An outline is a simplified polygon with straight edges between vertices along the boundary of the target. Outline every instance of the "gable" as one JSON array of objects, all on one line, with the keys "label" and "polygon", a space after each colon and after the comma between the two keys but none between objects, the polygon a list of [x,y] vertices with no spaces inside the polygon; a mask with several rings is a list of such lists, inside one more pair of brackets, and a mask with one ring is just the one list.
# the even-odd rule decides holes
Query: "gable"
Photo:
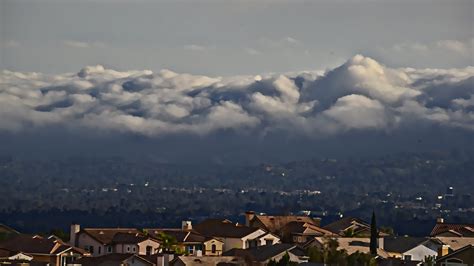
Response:
[{"label": "gable", "polygon": [[96,239],[87,233],[85,232],[80,232],[77,237],[78,244],[82,246],[87,245],[101,245],[103,244]]},{"label": "gable", "polygon": [[241,238],[243,241],[250,240],[258,238],[263,235],[267,233],[265,231],[261,229],[257,229],[257,230]]},{"label": "gable", "polygon": [[31,256],[29,256],[20,252],[21,253],[16,254],[7,258],[10,260],[26,261],[30,261],[34,258]]},{"label": "gable", "polygon": [[422,257],[422,258],[426,256],[437,256],[437,251],[431,249],[422,244],[402,253],[404,255],[410,255],[413,257]]}]

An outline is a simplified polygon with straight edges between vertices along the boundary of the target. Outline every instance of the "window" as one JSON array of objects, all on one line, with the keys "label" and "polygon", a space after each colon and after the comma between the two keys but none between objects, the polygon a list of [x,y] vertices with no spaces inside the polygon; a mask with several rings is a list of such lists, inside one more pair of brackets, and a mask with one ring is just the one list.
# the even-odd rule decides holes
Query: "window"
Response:
[{"label": "window", "polygon": [[269,239],[266,239],[265,241],[266,245],[272,245],[273,244],[273,240]]},{"label": "window", "polygon": [[188,245],[188,250],[189,254],[194,254],[194,246],[190,245],[189,247]]},{"label": "window", "polygon": [[108,246],[107,248],[107,252],[110,253],[112,253],[112,246]]},{"label": "window", "polygon": [[130,246],[127,246],[127,252],[130,252]]},{"label": "window", "polygon": [[214,253],[216,253],[216,249],[217,249],[215,244],[212,244],[211,248],[211,252]]},{"label": "window", "polygon": [[409,261],[411,261],[412,257],[411,255],[405,255],[404,258],[404,260]]},{"label": "window", "polygon": [[101,254],[101,246],[99,246],[98,249],[98,254]]},{"label": "window", "polygon": [[133,247],[133,252],[136,252],[136,247]]},{"label": "window", "polygon": [[84,249],[90,253],[93,254],[94,253],[94,249],[93,246],[87,245],[83,247],[85,248]]}]

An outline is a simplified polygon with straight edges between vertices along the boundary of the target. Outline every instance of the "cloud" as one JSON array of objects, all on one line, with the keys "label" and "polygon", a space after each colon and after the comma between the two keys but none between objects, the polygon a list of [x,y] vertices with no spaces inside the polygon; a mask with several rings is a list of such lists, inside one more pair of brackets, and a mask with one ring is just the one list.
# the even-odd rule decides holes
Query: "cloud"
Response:
[{"label": "cloud", "polygon": [[474,38],[464,40],[453,40],[447,39],[424,43],[418,42],[404,42],[395,44],[388,48],[381,48],[382,51],[387,53],[404,54],[416,54],[426,56],[431,56],[437,54],[449,53],[453,55],[463,56],[464,55],[468,55],[473,52]]},{"label": "cloud", "polygon": [[286,37],[279,39],[275,39],[263,37],[258,40],[258,42],[262,47],[273,48],[274,48],[294,47],[302,44],[302,41],[301,41],[290,36],[286,36]]},{"label": "cloud", "polygon": [[183,47],[185,50],[196,51],[203,51],[207,49],[205,46],[198,45],[194,44],[191,44],[187,45],[183,46]]},{"label": "cloud", "polygon": [[64,40],[63,43],[64,46],[74,48],[79,48],[83,49],[92,48],[104,48],[105,46],[105,44],[101,42],[86,42],[70,40]]},{"label": "cloud", "polygon": [[260,51],[253,48],[246,48],[245,47],[244,52],[250,55],[260,55],[261,53]]},{"label": "cloud", "polygon": [[452,130],[460,129],[474,131],[473,89],[474,67],[458,69],[418,69],[410,68],[396,69],[390,68],[368,57],[356,55],[341,66],[326,72],[308,72],[251,76],[214,77],[177,73],[166,69],[156,73],[148,70],[117,71],[99,66],[88,66],[78,72],[55,75],[1,71],[0,79],[0,132],[31,132],[53,128],[62,128],[72,132],[86,132],[90,134],[131,134],[155,138],[185,134],[204,137],[222,132],[233,132],[238,135],[247,136],[254,134],[263,137],[280,132],[288,136],[325,137],[361,131],[394,132],[422,124],[438,126]]},{"label": "cloud", "polygon": [[437,42],[436,44],[439,48],[454,52],[456,53],[465,54],[469,53],[469,52],[471,48],[471,52],[473,48],[473,41],[474,39],[471,39],[471,40],[467,42],[463,42],[456,40],[442,40]]}]

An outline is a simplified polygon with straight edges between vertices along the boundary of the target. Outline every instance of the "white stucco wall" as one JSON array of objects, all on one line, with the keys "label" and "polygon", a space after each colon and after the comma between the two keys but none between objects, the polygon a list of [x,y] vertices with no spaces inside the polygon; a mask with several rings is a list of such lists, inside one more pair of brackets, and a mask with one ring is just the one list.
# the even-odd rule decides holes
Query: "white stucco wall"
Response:
[{"label": "white stucco wall", "polygon": [[403,258],[407,255],[411,255],[411,260],[418,261],[424,261],[426,256],[437,256],[437,251],[435,251],[423,245],[420,245],[402,254],[402,258]]},{"label": "white stucco wall", "polygon": [[277,237],[277,236],[267,233],[259,238],[259,245],[262,246],[266,245],[266,240],[272,240],[272,245],[274,245],[280,242],[280,238]]},{"label": "white stucco wall", "polygon": [[[78,247],[84,249],[88,246],[92,246],[93,248],[93,253],[90,254],[93,256],[100,256],[106,254],[106,247],[85,233],[79,233],[77,243],[78,243]],[[101,248],[100,253],[99,252],[99,247]]]},{"label": "white stucco wall", "polygon": [[141,255],[146,255],[146,248],[147,246],[151,246],[152,248],[152,254],[154,254],[158,253],[160,245],[158,242],[148,239],[144,241],[139,243],[138,244],[138,254]]}]

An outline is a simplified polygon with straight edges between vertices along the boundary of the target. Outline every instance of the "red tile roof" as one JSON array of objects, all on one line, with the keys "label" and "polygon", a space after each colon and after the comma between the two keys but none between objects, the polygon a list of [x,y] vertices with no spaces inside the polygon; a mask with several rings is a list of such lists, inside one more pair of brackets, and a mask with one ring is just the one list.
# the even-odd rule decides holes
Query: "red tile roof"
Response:
[{"label": "red tile roof", "polygon": [[474,237],[474,224],[463,224],[443,223],[437,223],[432,230],[430,234],[430,236],[437,236],[448,233],[448,234],[452,234],[461,237]]},{"label": "red tile roof", "polygon": [[138,229],[134,228],[86,228],[80,231],[80,233],[85,233],[87,234],[99,242],[103,244],[110,244],[114,241],[114,237],[117,233],[134,234],[142,234]]},{"label": "red tile roof", "polygon": [[301,222],[310,224],[318,226],[320,222],[308,216],[281,215],[280,216],[262,215],[256,215],[252,218],[252,222],[257,220],[261,222],[265,226],[264,230],[267,230],[273,233],[277,233],[284,227],[288,224],[292,222]]}]

